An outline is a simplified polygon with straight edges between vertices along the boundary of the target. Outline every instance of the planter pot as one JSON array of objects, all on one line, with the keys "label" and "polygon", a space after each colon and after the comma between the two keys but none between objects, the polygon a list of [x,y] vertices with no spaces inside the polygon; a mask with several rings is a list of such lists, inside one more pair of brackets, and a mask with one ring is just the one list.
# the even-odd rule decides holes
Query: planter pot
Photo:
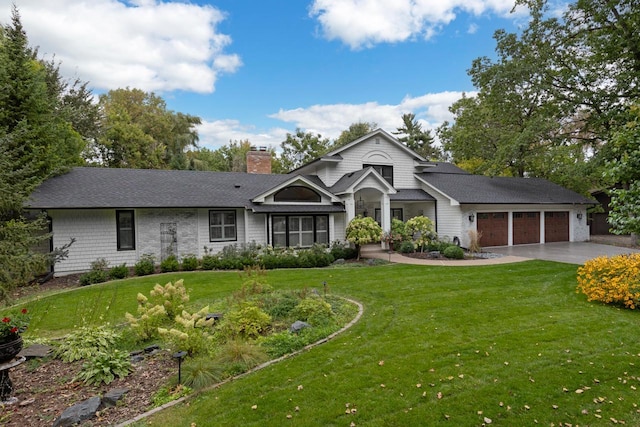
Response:
[{"label": "planter pot", "polygon": [[0,363],[5,363],[11,360],[22,350],[23,344],[22,337],[19,335],[15,335],[7,340],[0,342]]}]

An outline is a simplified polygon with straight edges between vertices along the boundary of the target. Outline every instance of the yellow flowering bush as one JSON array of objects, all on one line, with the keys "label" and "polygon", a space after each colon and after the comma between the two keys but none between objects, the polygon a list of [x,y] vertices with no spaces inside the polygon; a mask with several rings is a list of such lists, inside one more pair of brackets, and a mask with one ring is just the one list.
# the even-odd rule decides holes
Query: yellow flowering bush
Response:
[{"label": "yellow flowering bush", "polygon": [[185,351],[191,356],[208,352],[211,344],[212,334],[213,318],[209,319],[206,318],[209,311],[209,306],[205,306],[199,311],[194,313],[190,313],[184,310],[180,314],[175,317],[175,322],[172,328],[168,329],[159,327],[158,332],[160,336],[169,343],[173,350],[180,351]]},{"label": "yellow flowering bush", "polygon": [[635,309],[640,302],[640,253],[607,257],[599,257],[588,261],[577,271],[577,292],[582,292],[587,296],[589,301],[598,301],[606,303],[618,304],[630,309]]}]

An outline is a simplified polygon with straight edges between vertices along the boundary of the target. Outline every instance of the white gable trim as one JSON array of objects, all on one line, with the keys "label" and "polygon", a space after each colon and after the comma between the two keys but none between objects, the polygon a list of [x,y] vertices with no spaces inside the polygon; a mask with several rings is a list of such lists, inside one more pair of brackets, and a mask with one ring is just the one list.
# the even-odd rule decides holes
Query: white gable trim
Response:
[{"label": "white gable trim", "polygon": [[337,194],[341,195],[348,194],[352,194],[361,189],[366,187],[362,184],[370,177],[375,179],[380,186],[381,187],[377,189],[386,194],[396,194],[397,190],[392,186],[377,172],[370,166],[358,179],[347,188],[343,191]]},{"label": "white gable trim", "polygon": [[409,155],[422,161],[426,161],[426,159],[416,153],[412,150],[407,147],[390,134],[382,129],[379,128],[368,134],[337,149],[326,154],[325,156],[331,156],[336,155],[350,148],[363,142],[364,141],[372,139],[376,137],[383,137],[396,145],[405,151]]},{"label": "white gable trim", "polygon": [[266,200],[266,198],[274,194],[280,190],[287,187],[292,185],[301,183],[311,188],[327,197],[333,203],[338,203],[342,201],[333,194],[315,184],[303,176],[297,175],[277,186],[272,188],[266,192],[259,195],[250,201],[257,203],[264,203]]},{"label": "white gable trim", "polygon": [[455,199],[442,191],[428,182],[423,179],[419,176],[418,175],[414,175],[417,179],[431,189],[441,194],[449,200],[451,205],[454,206],[459,206],[460,202]]}]

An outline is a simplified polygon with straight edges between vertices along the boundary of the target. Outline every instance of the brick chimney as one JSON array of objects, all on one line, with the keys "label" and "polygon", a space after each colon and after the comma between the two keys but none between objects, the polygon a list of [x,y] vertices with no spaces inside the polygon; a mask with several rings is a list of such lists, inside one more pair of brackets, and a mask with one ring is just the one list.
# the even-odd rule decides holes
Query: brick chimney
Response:
[{"label": "brick chimney", "polygon": [[247,172],[254,174],[271,174],[271,154],[266,147],[254,147],[252,146],[250,151],[247,152]]}]

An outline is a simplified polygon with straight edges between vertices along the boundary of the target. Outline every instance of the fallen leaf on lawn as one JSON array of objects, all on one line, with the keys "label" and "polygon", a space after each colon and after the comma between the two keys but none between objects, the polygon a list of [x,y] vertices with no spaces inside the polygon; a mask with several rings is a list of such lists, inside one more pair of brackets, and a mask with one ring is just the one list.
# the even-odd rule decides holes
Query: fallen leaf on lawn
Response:
[{"label": "fallen leaf on lawn", "polygon": [[385,388],[386,387],[385,384],[380,384],[381,389],[382,388]]},{"label": "fallen leaf on lawn", "polygon": [[257,405],[253,405],[251,408],[252,410],[256,410],[257,409]]},{"label": "fallen leaf on lawn", "polygon": [[438,392],[436,396],[437,396],[438,399],[442,399],[443,395],[441,392]]},{"label": "fallen leaf on lawn", "polygon": [[300,409],[299,406],[296,406],[295,409],[296,412],[299,412]]},{"label": "fallen leaf on lawn", "polygon": [[423,385],[419,383],[417,384],[416,385],[417,388],[421,388],[422,386]]},{"label": "fallen leaf on lawn", "polygon": [[553,410],[554,409],[558,409],[558,405],[554,405],[556,404],[552,405]]},{"label": "fallen leaf on lawn", "polygon": [[288,419],[292,419],[292,415],[291,414],[287,414],[286,417]]},{"label": "fallen leaf on lawn", "polygon": [[297,389],[300,391],[301,390],[303,390],[303,385],[298,385]]},{"label": "fallen leaf on lawn", "polygon": [[584,393],[584,390],[582,389],[579,389],[575,390],[575,392],[576,394],[580,394]]},{"label": "fallen leaf on lawn", "polygon": [[524,409],[526,410],[530,410],[530,407],[528,405],[524,405]]},{"label": "fallen leaf on lawn", "polygon": [[380,360],[378,363],[379,366],[383,366],[384,364],[384,360]]},{"label": "fallen leaf on lawn", "polygon": [[492,419],[485,417],[484,418],[484,423],[486,424],[490,424],[492,423]]}]

